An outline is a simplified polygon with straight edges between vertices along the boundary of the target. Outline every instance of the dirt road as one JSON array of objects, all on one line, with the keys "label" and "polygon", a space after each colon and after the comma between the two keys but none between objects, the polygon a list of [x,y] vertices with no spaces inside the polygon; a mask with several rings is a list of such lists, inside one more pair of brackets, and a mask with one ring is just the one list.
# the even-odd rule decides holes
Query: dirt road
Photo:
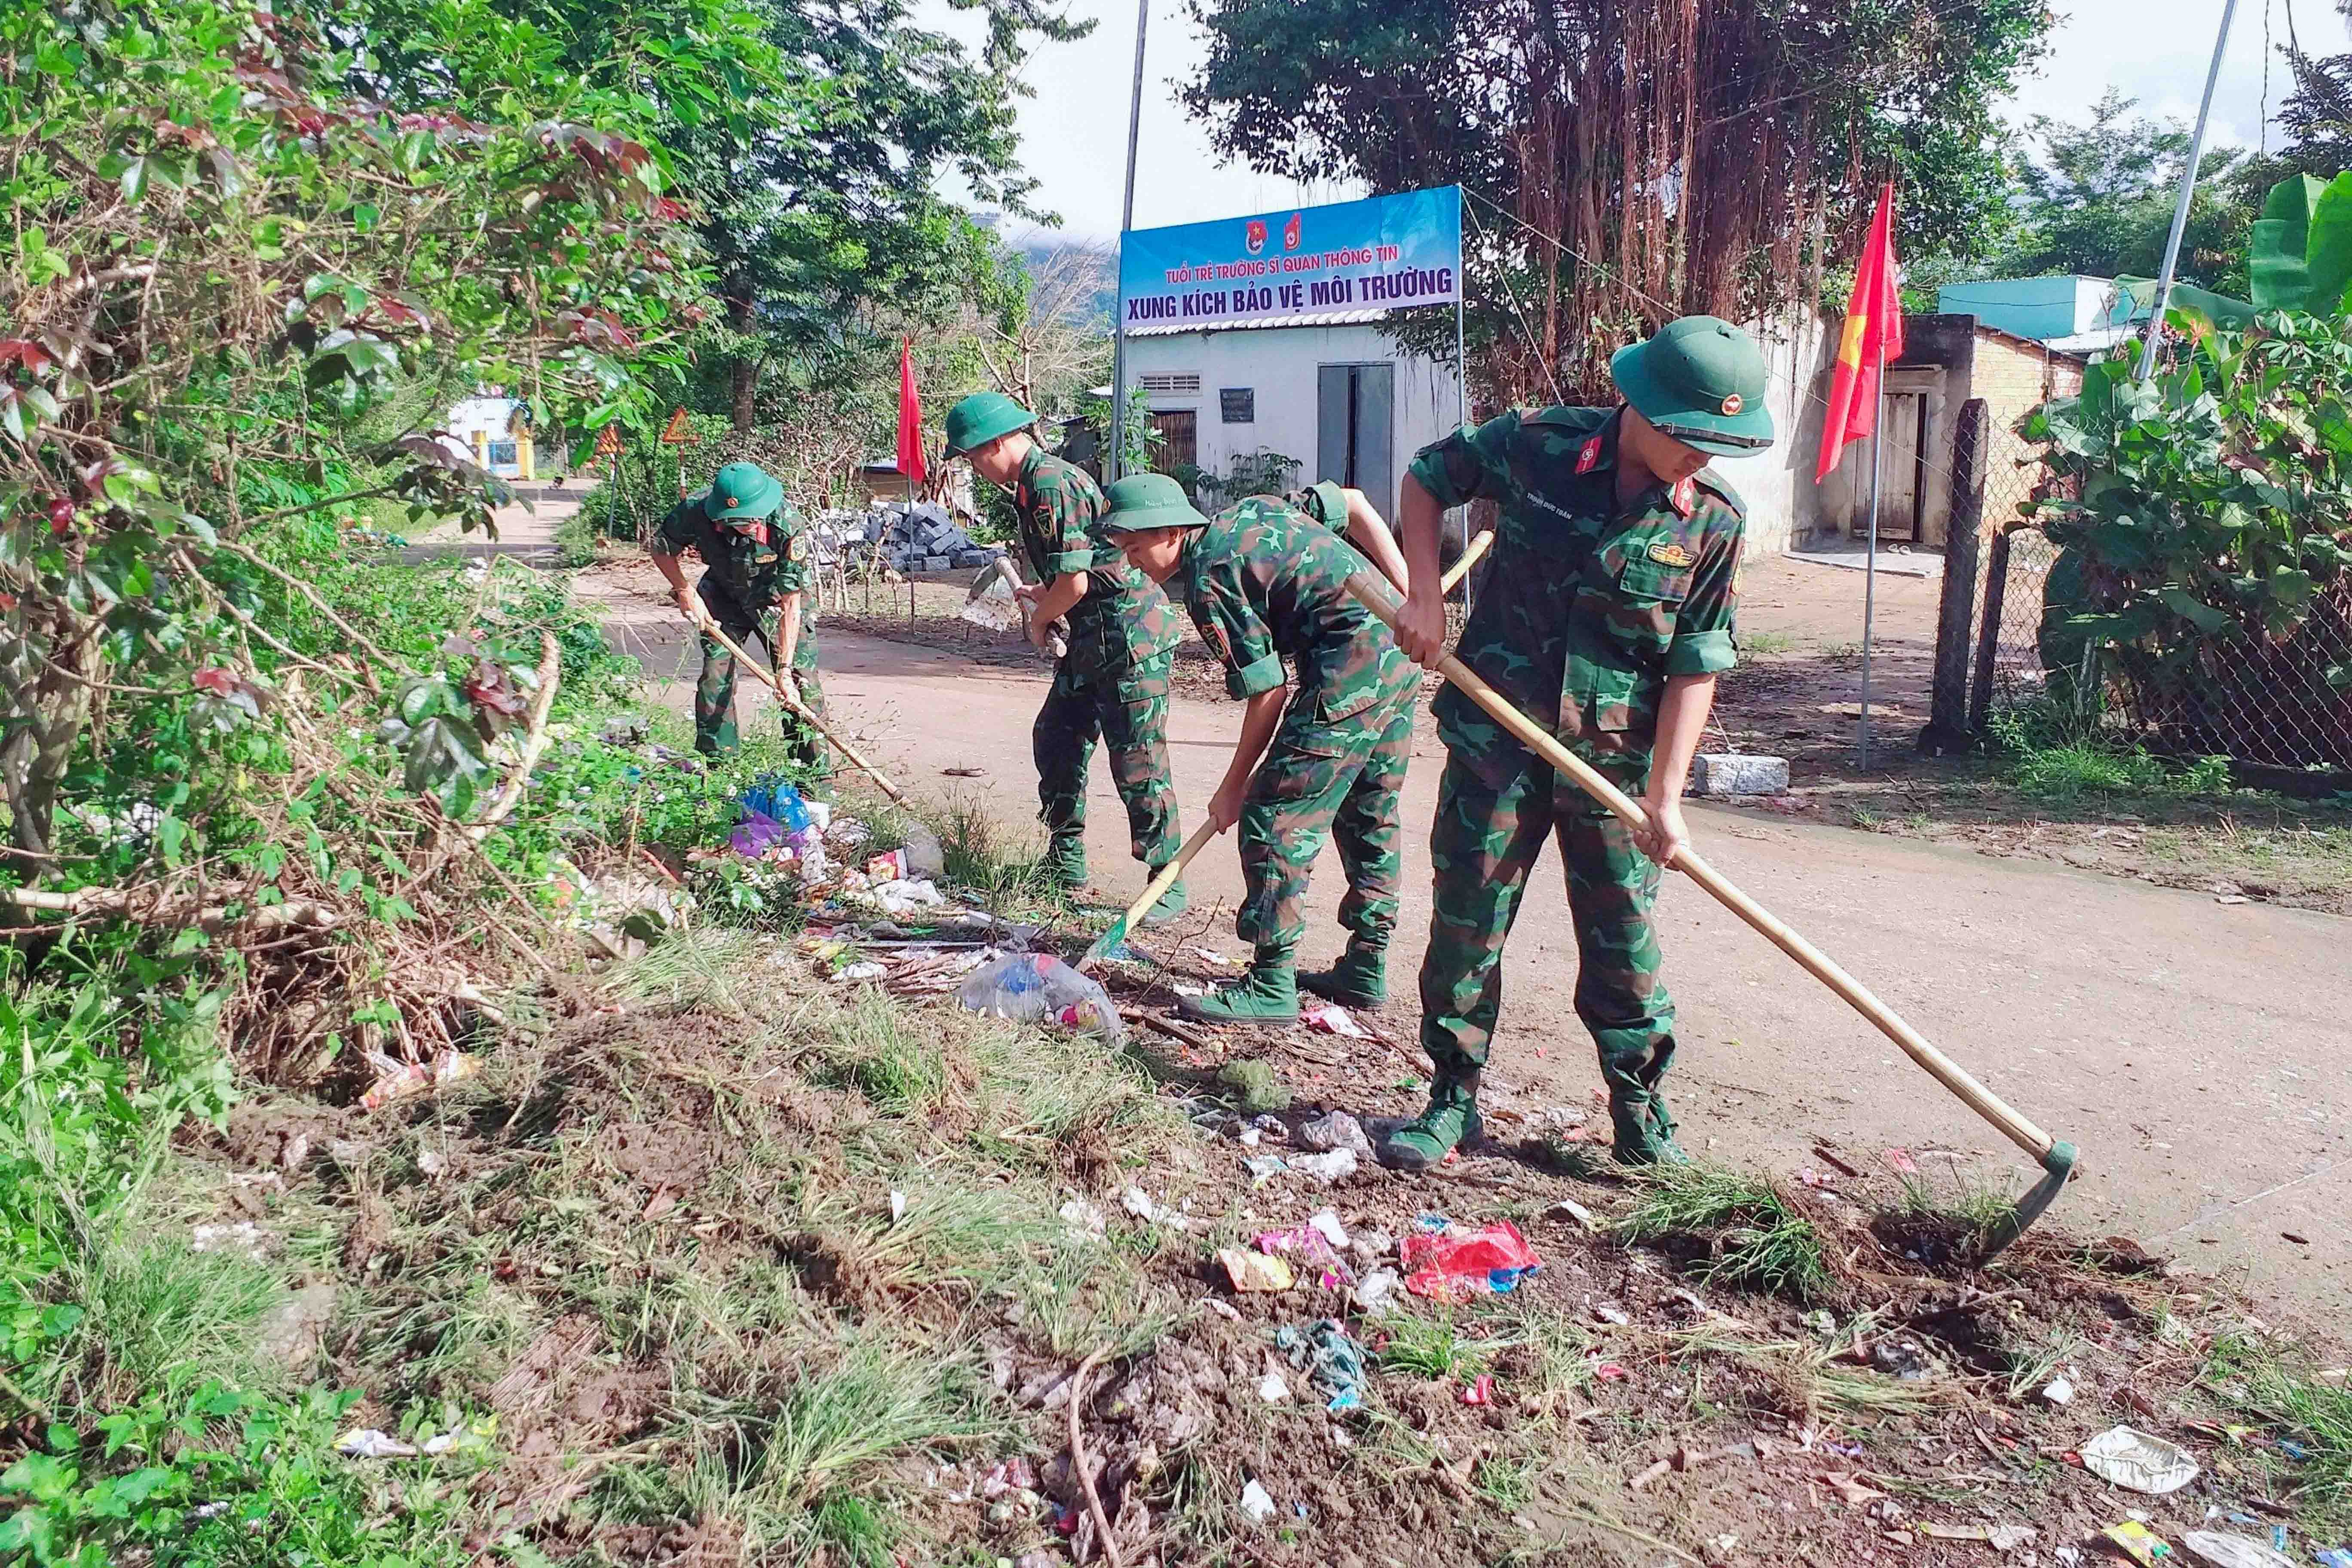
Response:
[{"label": "dirt road", "polygon": [[[1697,807],[1692,825],[1701,848],[1718,868],[1830,952],[1940,1047],[2035,1121],[2082,1147],[2082,1173],[2056,1211],[2055,1224],[2084,1237],[2123,1232],[2201,1268],[2242,1268],[2253,1286],[2323,1311],[2352,1308],[2352,924],[2333,916],[2248,904],[1724,808]],[[1785,1173],[1813,1166],[1816,1140],[1874,1161],[1889,1147],[1906,1149],[1930,1178],[2021,1188],[2032,1170],[2008,1145],[1826,991],[1683,879],[1672,878],[1661,905],[1670,982],[1680,1005],[1682,1056],[1669,1087],[1693,1151]],[[1017,826],[1034,817],[1028,731],[1045,673],[975,665],[950,654],[835,631],[823,647],[828,700],[908,789],[938,799],[968,793]],[[1555,862],[1546,858],[1506,959],[1507,995],[1494,1070],[1580,1105],[1600,1079],[1570,1005],[1575,945]],[[1408,896],[1395,948],[1403,997],[1384,1016],[1410,1037],[1412,978],[1426,937],[1426,841],[1443,749],[1424,732],[1405,790]],[[686,629],[637,583],[592,573],[581,586],[612,611],[611,631],[683,709],[692,678],[675,679]],[[1181,698],[1170,733],[1180,798],[1192,822],[1226,763],[1239,707]],[[1090,790],[1089,845],[1099,887],[1120,897],[1139,886],[1116,797],[1099,763]],[[1307,959],[1337,950],[1338,864],[1327,854],[1314,886]],[[1231,841],[1204,852],[1192,879],[1196,908],[1241,894]],[[943,777],[949,766],[986,768],[979,779]],[[1211,927],[1232,948],[1230,923]]]}]

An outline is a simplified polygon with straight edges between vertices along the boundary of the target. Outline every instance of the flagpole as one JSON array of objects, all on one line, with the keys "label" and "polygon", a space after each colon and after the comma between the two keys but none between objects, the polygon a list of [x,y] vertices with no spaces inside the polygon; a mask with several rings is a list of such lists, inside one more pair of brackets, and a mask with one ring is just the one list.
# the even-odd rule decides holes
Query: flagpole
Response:
[{"label": "flagpole", "polygon": [[[1114,286],[1114,365],[1108,449],[1101,458],[1106,480],[1118,479],[1123,471],[1127,344],[1123,288]],[[1143,88],[1150,0],[1138,0],[1138,19],[1123,200],[1120,244],[1122,256],[1126,235],[1132,230],[1141,97]]]},{"label": "flagpole", "polygon": [[1871,765],[1871,713],[1870,707],[1875,566],[1878,541],[1884,447],[1886,436],[1885,417],[1885,332],[1883,327],[1873,334],[1876,340],[1876,376],[1873,437],[1873,456],[1865,568],[1865,608],[1862,644],[1860,723],[1860,767],[1865,770]]},{"label": "flagpole", "polygon": [[2175,279],[2177,263],[2204,148],[2210,111],[2220,70],[2223,64],[2236,0],[2226,0],[2192,140],[2180,181],[2146,338],[2134,379],[2144,382],[2152,374],[2158,340]]}]

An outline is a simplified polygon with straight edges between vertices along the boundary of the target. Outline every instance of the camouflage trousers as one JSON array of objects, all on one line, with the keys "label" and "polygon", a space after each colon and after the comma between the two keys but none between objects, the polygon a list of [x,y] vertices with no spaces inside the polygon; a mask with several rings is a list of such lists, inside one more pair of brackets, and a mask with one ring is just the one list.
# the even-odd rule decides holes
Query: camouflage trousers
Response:
[{"label": "camouflage trousers", "polygon": [[1163,655],[1109,676],[1079,672],[1064,658],[1033,726],[1033,754],[1039,778],[1040,819],[1054,838],[1077,836],[1085,827],[1087,778],[1097,741],[1106,745],[1113,782],[1128,813],[1134,858],[1155,868],[1174,858],[1181,845],[1177,806],[1165,745],[1172,658]]},{"label": "camouflage trousers", "polygon": [[[1483,1067],[1501,1006],[1501,955],[1531,868],[1548,837],[1559,839],[1580,955],[1573,1006],[1595,1042],[1622,1147],[1673,1130],[1659,1087],[1675,1052],[1674,1004],[1660,977],[1661,955],[1651,911],[1662,875],[1622,823],[1542,764],[1529,765],[1500,789],[1460,753],[1450,752],[1431,838],[1434,882],[1430,942],[1420,975],[1421,1041],[1438,1074],[1460,1076]],[[1617,780],[1638,795],[1641,784]]]},{"label": "camouflage trousers", "polygon": [[[734,700],[739,673],[735,657],[707,634],[699,638],[702,666],[694,698],[695,749],[705,754],[730,753],[739,748],[740,737],[734,715]],[[700,595],[707,611],[727,637],[749,652],[756,648],[772,662],[781,641],[781,611],[772,605],[755,613],[726,595],[706,591]],[[821,717],[825,710],[817,668],[817,646],[813,618],[805,606],[790,676],[804,704]],[[779,708],[780,724],[792,765],[807,772],[824,773],[827,759],[823,739],[789,711]]]},{"label": "camouflage trousers", "polygon": [[1240,857],[1246,891],[1236,922],[1237,935],[1258,947],[1295,949],[1306,931],[1303,904],[1312,868],[1328,837],[1336,847],[1349,885],[1338,916],[1353,949],[1384,951],[1394,925],[1402,881],[1399,794],[1409,762],[1415,705],[1412,693],[1386,697],[1367,711],[1335,723],[1315,723],[1296,717],[1314,710],[1310,694],[1299,693],[1250,782],[1239,822]]}]

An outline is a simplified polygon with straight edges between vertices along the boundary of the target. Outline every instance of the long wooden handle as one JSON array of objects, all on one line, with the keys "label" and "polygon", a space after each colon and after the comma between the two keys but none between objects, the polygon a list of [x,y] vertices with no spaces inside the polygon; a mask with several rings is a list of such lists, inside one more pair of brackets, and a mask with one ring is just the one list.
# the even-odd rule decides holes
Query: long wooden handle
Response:
[{"label": "long wooden handle", "polygon": [[[2055,1141],[1950,1060],[1839,965],[1712,868],[1686,846],[1670,863],[1843,999],[1948,1089],[2022,1149],[2038,1159],[2050,1153]],[[1437,670],[1528,747],[1632,827],[1646,827],[1647,818],[1643,807],[1530,719],[1449,653],[1438,660]],[[1394,630],[1398,625],[1398,607],[1390,594],[1368,574],[1357,573],[1348,584],[1356,597]]]},{"label": "long wooden handle", "polygon": [[[1018,567],[1010,551],[996,557],[998,568],[1012,587],[1017,591],[1025,585]],[[1066,656],[1068,645],[1063,629],[1066,622],[1058,618],[1049,635],[1049,653],[1057,660]]]},{"label": "long wooden handle", "polygon": [[768,682],[791,712],[823,736],[845,759],[873,780],[895,805],[907,805],[905,795],[883,773],[833,731],[822,720],[801,704],[796,692],[786,689],[783,675],[754,658],[723,632],[715,622],[705,616],[698,618],[697,627]]},{"label": "long wooden handle", "polygon": [[1097,959],[1119,943],[1182,873],[1192,859],[1217,835],[1213,824],[1204,821],[1184,842],[1176,857],[1153,876],[1139,897],[1092,943],[1076,966],[1082,973]]},{"label": "long wooden handle", "polygon": [[1495,531],[1488,529],[1475,536],[1453,567],[1444,572],[1441,579],[1441,597],[1451,592],[1484,555],[1493,542]]}]

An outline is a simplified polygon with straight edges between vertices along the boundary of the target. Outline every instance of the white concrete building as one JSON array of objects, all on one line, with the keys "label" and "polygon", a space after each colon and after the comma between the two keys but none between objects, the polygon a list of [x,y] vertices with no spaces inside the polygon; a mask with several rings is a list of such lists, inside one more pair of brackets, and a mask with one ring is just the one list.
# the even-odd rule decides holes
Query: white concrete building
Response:
[{"label": "white concrete building", "polygon": [[1393,519],[1401,477],[1418,449],[1449,433],[1465,416],[1459,381],[1452,357],[1436,361],[1401,348],[1381,327],[1385,311],[1369,310],[1308,319],[1267,318],[1210,330],[1147,325],[1129,333],[1129,383],[1144,390],[1161,444],[1153,464],[1165,471],[1181,472],[1191,464],[1212,480],[1233,477],[1236,467],[1272,455],[1296,461],[1290,487],[1328,479],[1362,489],[1384,516]]},{"label": "white concrete building", "polygon": [[476,462],[498,477],[511,480],[536,480],[539,464],[527,421],[516,418],[523,405],[515,399],[490,392],[460,400],[450,408],[444,427],[444,444],[457,455]]}]

